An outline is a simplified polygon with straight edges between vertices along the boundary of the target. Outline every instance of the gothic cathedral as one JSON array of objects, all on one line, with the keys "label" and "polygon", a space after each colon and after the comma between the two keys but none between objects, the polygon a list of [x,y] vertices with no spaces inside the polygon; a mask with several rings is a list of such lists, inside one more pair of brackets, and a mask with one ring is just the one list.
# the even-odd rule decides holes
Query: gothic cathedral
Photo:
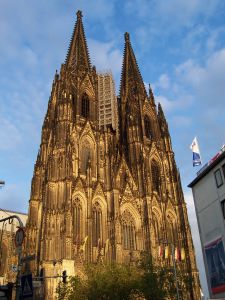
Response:
[{"label": "gothic cathedral", "polygon": [[[43,270],[46,277],[51,277],[65,270],[69,276],[82,272],[82,264],[89,262],[109,262],[128,263],[136,261],[142,251],[147,251],[158,265],[172,264],[172,258],[164,259],[159,255],[158,249],[166,243],[177,250],[182,249],[184,259],[176,262],[177,267],[191,278],[190,288],[185,292],[182,299],[200,300],[200,286],[190,228],[178,170],[175,161],[167,122],[160,104],[156,107],[152,90],[147,93],[138,66],[131,44],[129,34],[125,32],[125,44],[121,77],[120,95],[114,99],[117,109],[111,112],[111,119],[117,120],[117,126],[101,125],[99,121],[101,112],[99,84],[99,76],[95,67],[91,65],[82,20],[82,14],[78,10],[76,22],[65,63],[61,67],[60,73],[55,75],[46,115],[43,124],[40,148],[34,169],[29,206],[29,213],[26,230],[25,255],[35,255],[35,260],[30,263],[31,270],[36,277]],[[54,299],[54,290],[58,282],[55,278],[45,278],[45,299]],[[117,118],[113,116],[117,110]]]}]

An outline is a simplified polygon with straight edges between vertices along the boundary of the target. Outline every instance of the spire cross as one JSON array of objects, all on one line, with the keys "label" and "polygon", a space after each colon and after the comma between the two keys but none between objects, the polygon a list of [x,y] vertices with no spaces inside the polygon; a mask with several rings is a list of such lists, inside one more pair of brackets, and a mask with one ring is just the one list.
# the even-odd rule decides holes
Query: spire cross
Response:
[{"label": "spire cross", "polygon": [[78,10],[76,14],[78,19],[81,19],[83,15],[82,16],[82,11],[80,10]]}]

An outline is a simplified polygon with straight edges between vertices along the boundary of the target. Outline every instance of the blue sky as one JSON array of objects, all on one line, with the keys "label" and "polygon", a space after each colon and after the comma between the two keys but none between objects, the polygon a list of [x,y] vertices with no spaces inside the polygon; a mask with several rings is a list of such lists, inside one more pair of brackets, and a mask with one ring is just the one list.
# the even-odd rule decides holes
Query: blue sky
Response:
[{"label": "blue sky", "polygon": [[[180,170],[192,228],[196,229],[196,223],[191,192],[186,186],[194,178],[196,170],[192,166],[192,157],[189,147],[195,135],[198,137],[202,156],[205,163],[217,153],[225,140],[224,128],[225,122],[224,114],[225,110],[225,2],[221,0],[134,0],[130,1],[108,0],[65,1],[53,0],[26,1],[0,0],[0,141],[0,179],[5,180],[7,185],[0,191],[0,201],[1,207],[13,210],[27,211],[33,168],[40,142],[41,127],[46,110],[55,71],[65,59],[78,9],[83,11],[83,20],[92,63],[96,65],[98,71],[112,69],[118,90],[124,44],[124,31],[130,32],[132,45],[145,83],[151,83],[157,101],[161,102],[168,120],[177,163]],[[196,241],[198,262],[200,259],[199,245]],[[197,241],[197,232],[193,230],[194,240]]]}]

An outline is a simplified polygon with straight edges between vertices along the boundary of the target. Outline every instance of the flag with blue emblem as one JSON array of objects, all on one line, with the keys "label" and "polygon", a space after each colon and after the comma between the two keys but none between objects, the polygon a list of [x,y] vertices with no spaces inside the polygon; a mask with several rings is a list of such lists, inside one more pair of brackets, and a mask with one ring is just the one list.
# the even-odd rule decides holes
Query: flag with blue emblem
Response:
[{"label": "flag with blue emblem", "polygon": [[198,166],[202,164],[199,148],[197,140],[197,138],[195,137],[191,145],[190,146],[191,151],[192,149],[193,157],[193,166]]}]

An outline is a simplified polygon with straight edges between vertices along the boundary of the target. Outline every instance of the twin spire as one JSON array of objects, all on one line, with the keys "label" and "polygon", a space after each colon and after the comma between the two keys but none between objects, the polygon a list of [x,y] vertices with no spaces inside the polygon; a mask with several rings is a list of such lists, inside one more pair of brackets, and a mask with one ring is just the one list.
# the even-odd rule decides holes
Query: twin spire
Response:
[{"label": "twin spire", "polygon": [[85,36],[83,24],[82,19],[82,13],[79,9],[79,11],[77,11],[77,18],[71,40],[66,59],[66,66],[69,67],[77,69],[82,69],[87,71],[91,71],[91,66],[90,61],[87,44]]},{"label": "twin spire", "polygon": [[121,75],[120,90],[120,98],[125,97],[127,96],[129,92],[136,93],[140,93],[146,96],[148,96],[147,95],[143,81],[133,50],[131,45],[129,32],[128,34],[127,31],[124,36],[125,40],[125,44],[123,58],[122,71]]},{"label": "twin spire", "polygon": [[[122,71],[121,78],[120,97],[127,96],[129,92],[135,93],[137,92],[147,96],[144,84],[138,66],[132,47],[130,42],[130,38],[129,33],[125,32],[125,44]],[[77,12],[77,19],[72,36],[65,63],[67,67],[77,70],[82,70],[91,71],[91,66],[90,61],[87,44],[85,36],[83,24],[82,19],[82,13],[79,9]]]}]

